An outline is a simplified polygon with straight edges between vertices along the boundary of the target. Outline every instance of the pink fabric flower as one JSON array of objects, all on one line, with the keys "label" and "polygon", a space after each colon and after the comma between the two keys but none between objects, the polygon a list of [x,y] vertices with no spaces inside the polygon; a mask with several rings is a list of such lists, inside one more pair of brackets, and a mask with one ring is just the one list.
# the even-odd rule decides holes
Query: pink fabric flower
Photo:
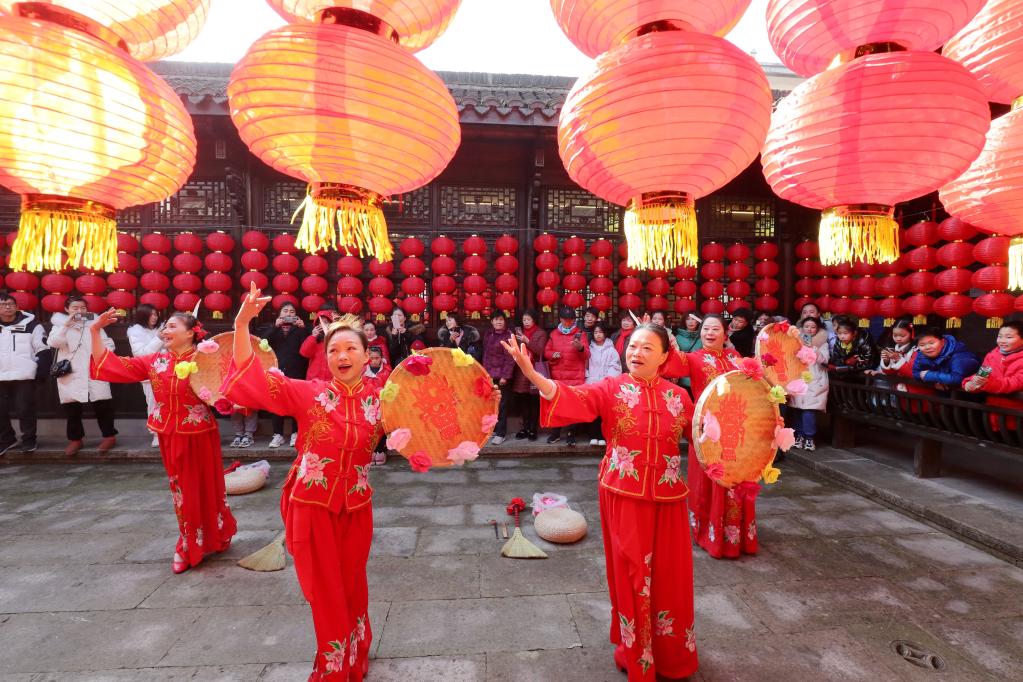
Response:
[{"label": "pink fabric flower", "polygon": [[797,359],[804,364],[809,365],[813,365],[817,360],[817,352],[812,346],[802,346],[796,355]]},{"label": "pink fabric flower", "polygon": [[725,475],[725,466],[720,462],[716,462],[706,467],[706,473],[709,478],[716,481],[721,480]]},{"label": "pink fabric flower", "polygon": [[788,450],[795,444],[795,436],[793,428],[785,428],[780,426],[776,426],[774,437],[774,445],[784,451]]},{"label": "pink fabric flower", "polygon": [[433,362],[432,358],[425,355],[415,354],[406,359],[403,366],[414,376],[424,376],[430,373],[430,367]]},{"label": "pink fabric flower", "polygon": [[715,415],[709,412],[706,412],[703,419],[702,430],[700,438],[701,443],[709,439],[716,443],[720,441],[721,431],[719,422]]},{"label": "pink fabric flower", "polygon": [[481,419],[481,429],[484,434],[489,434],[495,426],[498,420],[498,416],[494,414],[486,414]]},{"label": "pink fabric flower", "polygon": [[758,336],[758,341],[762,342],[763,343],[768,341],[770,337],[768,333],[765,331],[761,331]]},{"label": "pink fabric flower", "polygon": [[786,384],[785,388],[788,394],[793,395],[804,395],[808,389],[807,383],[801,379],[794,379]]},{"label": "pink fabric flower", "polygon": [[225,398],[220,398],[214,402],[213,406],[217,411],[219,413],[223,415],[231,415],[234,411],[233,404]]},{"label": "pink fabric flower", "polygon": [[424,451],[420,450],[409,457],[410,468],[414,471],[419,473],[423,473],[429,470],[432,466],[432,460]]},{"label": "pink fabric flower", "polygon": [[283,372],[280,368],[276,366],[272,366],[267,370],[268,374],[274,375],[279,378],[284,378],[285,376]]},{"label": "pink fabric flower", "polygon": [[219,344],[210,338],[209,340],[204,340],[197,344],[196,349],[199,353],[209,354],[216,353],[219,349]]},{"label": "pink fabric flower", "polygon": [[406,428],[400,428],[393,431],[388,435],[385,443],[387,448],[391,450],[399,451],[406,447],[410,441],[412,436],[411,431]]},{"label": "pink fabric flower", "polygon": [[469,441],[464,441],[448,451],[447,459],[457,465],[461,465],[468,461],[472,461],[477,459],[480,447],[475,442]]},{"label": "pink fabric flower", "polygon": [[212,400],[212,394],[209,388],[204,386],[200,390],[197,395],[203,402],[208,403]]},{"label": "pink fabric flower", "polygon": [[760,379],[763,375],[763,368],[760,362],[755,358],[743,358],[739,364],[739,369],[748,377],[752,379]]}]

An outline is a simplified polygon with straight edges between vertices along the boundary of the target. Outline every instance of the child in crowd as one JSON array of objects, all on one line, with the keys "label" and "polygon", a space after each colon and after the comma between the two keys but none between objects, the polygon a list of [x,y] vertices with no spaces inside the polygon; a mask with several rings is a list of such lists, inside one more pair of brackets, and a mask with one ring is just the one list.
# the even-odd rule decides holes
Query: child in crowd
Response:
[{"label": "child in crowd", "polygon": [[848,318],[835,318],[835,329],[836,339],[831,354],[829,370],[845,376],[860,375],[878,366],[879,356],[875,343],[866,331],[858,329],[855,322]]},{"label": "child in crowd", "polygon": [[378,346],[370,345],[367,350],[368,354],[368,362],[364,372],[364,376],[377,379],[382,384],[386,382],[391,372],[391,368],[386,364],[384,356],[385,349]]},{"label": "child in crowd", "polygon": [[[606,326],[598,322],[592,327],[593,338],[589,346],[590,353],[587,365],[585,383],[590,384],[598,383],[606,378],[618,376],[622,373],[621,361],[617,350],[608,338]],[[601,421],[599,418],[593,422],[593,432],[596,436],[589,441],[591,446],[606,445],[601,430]]]},{"label": "child in crowd", "polygon": [[800,321],[801,339],[804,347],[815,352],[814,361],[807,367],[811,377],[807,384],[807,390],[801,394],[790,394],[787,404],[787,415],[790,423],[796,434],[795,447],[811,451],[815,450],[815,439],[817,431],[817,411],[825,411],[827,406],[829,383],[827,368],[830,353],[826,335],[818,334],[823,328],[823,322],[817,318],[808,317]]},{"label": "child in crowd", "polygon": [[914,357],[912,374],[915,379],[930,384],[937,391],[944,392],[959,388],[965,379],[976,372],[980,365],[979,359],[961,342],[936,327],[927,327],[919,332],[917,339],[918,351]]}]

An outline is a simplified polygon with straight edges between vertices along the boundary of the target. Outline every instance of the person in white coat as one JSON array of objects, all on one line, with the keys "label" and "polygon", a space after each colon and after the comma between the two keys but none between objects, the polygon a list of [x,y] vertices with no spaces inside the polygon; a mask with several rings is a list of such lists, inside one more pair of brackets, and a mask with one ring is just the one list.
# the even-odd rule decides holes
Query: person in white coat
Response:
[{"label": "person in white coat", "polygon": [[[589,349],[590,353],[587,365],[585,383],[597,383],[608,377],[615,377],[622,374],[621,358],[613,342],[608,338],[607,329],[602,322],[598,322],[591,329],[592,338]],[[597,419],[593,423],[595,437],[590,440],[590,446],[606,446],[606,441],[602,438],[601,427],[601,420]]]},{"label": "person in white coat", "polygon": [[[56,379],[60,401],[65,411],[67,425],[66,430],[69,443],[65,451],[66,456],[73,456],[79,452],[83,444],[84,430],[82,421],[83,405],[91,403],[103,438],[98,448],[100,452],[106,452],[116,445],[116,430],[114,426],[114,411],[109,383],[90,379],[90,359],[92,355],[92,338],[88,328],[90,318],[85,300],[79,295],[70,295],[65,304],[66,314],[56,313],[51,319],[53,327],[47,341],[48,345],[58,351],[54,360],[55,367],[63,360],[69,360],[71,371]],[[103,344],[112,352],[114,344],[104,331],[101,336]]]},{"label": "person in white coat", "polygon": [[815,451],[815,438],[817,431],[817,411],[826,411],[829,388],[829,381],[827,367],[830,357],[829,346],[825,335],[818,333],[824,329],[824,325],[818,318],[808,317],[800,321],[801,339],[805,348],[811,349],[815,352],[814,361],[807,367],[811,377],[807,384],[807,391],[800,395],[790,394],[787,401],[787,410],[790,423],[796,434],[795,447],[809,451]]},{"label": "person in white coat", "polygon": [[0,456],[19,443],[10,421],[11,415],[19,416],[21,433],[20,450],[24,453],[34,452],[37,447],[36,432],[37,423],[35,401],[36,396],[37,354],[46,348],[43,325],[30,313],[19,311],[16,299],[8,292],[0,290]]},{"label": "person in white coat", "polygon": [[[154,307],[148,304],[141,304],[136,309],[135,322],[127,331],[127,336],[131,349],[132,355],[136,357],[152,354],[160,351],[164,345],[160,337],[159,313]],[[141,385],[147,402],[147,415],[151,415],[156,406],[150,381],[142,381]],[[159,448],[158,436],[154,432],[151,447]]]}]

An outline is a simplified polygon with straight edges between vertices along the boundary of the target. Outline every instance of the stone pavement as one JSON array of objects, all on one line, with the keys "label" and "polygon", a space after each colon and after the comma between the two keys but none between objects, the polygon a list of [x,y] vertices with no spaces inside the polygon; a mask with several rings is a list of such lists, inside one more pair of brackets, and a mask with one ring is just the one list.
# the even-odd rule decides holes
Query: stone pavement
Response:
[{"label": "stone pavement", "polygon": [[[178,577],[169,572],[175,525],[163,472],[157,463],[0,464],[0,682],[171,680],[305,680],[314,648],[310,619],[291,567],[276,573],[250,573],[233,562],[269,541],[280,528],[275,488],[232,499],[241,530],[230,552]],[[1023,571],[886,507],[784,463],[781,481],[763,493],[757,505],[763,553],[740,561],[713,561],[699,550],[695,554],[700,680],[946,680],[953,681],[1023,679]],[[462,469],[413,474],[397,457],[373,472],[376,532],[369,572],[375,639],[369,681],[595,682],[625,680],[612,666],[595,480],[596,457],[484,459]],[[564,493],[590,521],[591,534],[576,546],[556,547],[536,540],[551,555],[547,561],[504,560],[487,519],[502,519],[509,498],[546,490]],[[895,653],[893,642],[905,640],[940,656],[941,672],[913,666]],[[286,466],[273,464],[273,479],[279,484]],[[527,520],[526,536],[536,539]]]}]

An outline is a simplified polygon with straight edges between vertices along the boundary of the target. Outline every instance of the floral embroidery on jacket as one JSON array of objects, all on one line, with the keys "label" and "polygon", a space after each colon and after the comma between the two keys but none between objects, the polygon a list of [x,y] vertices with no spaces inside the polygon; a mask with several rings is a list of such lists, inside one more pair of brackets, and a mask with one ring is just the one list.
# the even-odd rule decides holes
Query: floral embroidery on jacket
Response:
[{"label": "floral embroidery on jacket", "polygon": [[163,403],[156,402],[155,406],[150,416],[157,421],[163,421],[162,411]]},{"label": "floral embroidery on jacket", "polygon": [[671,389],[668,389],[663,395],[668,410],[673,417],[678,417],[683,409],[683,403],[682,396]]},{"label": "floral embroidery on jacket", "polygon": [[369,489],[369,465],[355,465],[354,468],[357,475],[357,480],[355,484],[348,492],[351,493],[353,492],[364,493]]},{"label": "floral embroidery on jacket", "polygon": [[333,640],[328,643],[331,649],[323,654],[325,659],[325,671],[328,673],[342,672],[343,668],[346,645],[344,641]]},{"label": "floral embroidery on jacket", "polygon": [[165,355],[161,354],[155,358],[152,364],[153,371],[157,374],[162,374],[169,368],[169,358]]},{"label": "floral embroidery on jacket", "polygon": [[619,616],[619,623],[620,635],[622,643],[626,648],[631,648],[635,642],[635,626],[634,621],[628,619],[625,615],[620,613]]},{"label": "floral embroidery on jacket", "polygon": [[726,541],[730,544],[738,544],[740,532],[738,527],[733,525],[725,526],[724,530]]},{"label": "floral embroidery on jacket", "polygon": [[371,425],[376,424],[380,416],[380,402],[371,396],[361,401],[361,407],[366,421]]},{"label": "floral embroidery on jacket", "polygon": [[320,405],[321,405],[326,413],[332,412],[337,406],[339,402],[340,396],[329,388],[325,388],[320,394],[315,397],[315,401]]},{"label": "floral embroidery on jacket", "polygon": [[355,633],[353,632],[350,637],[349,648],[349,666],[354,668],[358,655],[358,641]]},{"label": "floral embroidery on jacket", "polygon": [[666,483],[670,485],[675,485],[681,481],[681,475],[680,468],[681,460],[680,455],[671,456],[663,455],[666,462],[666,467],[664,472],[658,481],[658,485]]},{"label": "floral embroidery on jacket", "polygon": [[644,648],[638,662],[641,667],[644,674],[647,672],[654,662],[651,644],[648,643]]},{"label": "floral embroidery on jacket", "polygon": [[621,400],[631,409],[635,407],[639,404],[641,396],[641,391],[640,387],[634,384],[624,383],[620,387],[618,397]]},{"label": "floral embroidery on jacket", "polygon": [[691,628],[686,628],[686,648],[691,652],[696,652],[696,644],[695,631],[693,627],[689,627]]},{"label": "floral embroidery on jacket", "polygon": [[363,641],[366,637],[366,616],[361,616],[357,618],[356,632],[358,641]]},{"label": "floral embroidery on jacket", "polygon": [[670,618],[670,610],[662,610],[657,613],[657,620],[655,626],[655,636],[675,636],[673,629],[674,618]]},{"label": "floral embroidery on jacket", "polygon": [[307,490],[313,485],[318,485],[324,488],[327,488],[327,479],[324,470],[325,465],[333,462],[335,460],[328,458],[320,458],[316,453],[308,452],[303,455],[297,474],[298,478],[305,486]]},{"label": "floral embroidery on jacket", "polygon": [[635,465],[634,461],[637,456],[642,453],[638,450],[629,450],[621,446],[617,446],[613,448],[609,463],[609,470],[618,472],[619,478],[625,478],[630,477],[638,481],[639,477]]},{"label": "floral embroidery on jacket", "polygon": [[207,408],[204,404],[194,404],[187,407],[187,414],[181,423],[186,424],[193,424],[197,425],[209,420],[209,412]]}]

